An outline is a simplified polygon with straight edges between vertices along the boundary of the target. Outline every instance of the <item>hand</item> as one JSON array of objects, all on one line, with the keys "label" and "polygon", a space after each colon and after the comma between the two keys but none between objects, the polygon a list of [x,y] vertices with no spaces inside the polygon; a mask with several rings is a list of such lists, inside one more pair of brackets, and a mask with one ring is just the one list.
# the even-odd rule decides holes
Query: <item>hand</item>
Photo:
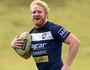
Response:
[{"label": "hand", "polygon": [[21,48],[24,44],[24,40],[21,38],[17,38],[20,36],[16,36],[18,37],[15,37],[11,44],[12,48]]},{"label": "hand", "polygon": [[64,65],[61,70],[71,70],[69,65]]}]

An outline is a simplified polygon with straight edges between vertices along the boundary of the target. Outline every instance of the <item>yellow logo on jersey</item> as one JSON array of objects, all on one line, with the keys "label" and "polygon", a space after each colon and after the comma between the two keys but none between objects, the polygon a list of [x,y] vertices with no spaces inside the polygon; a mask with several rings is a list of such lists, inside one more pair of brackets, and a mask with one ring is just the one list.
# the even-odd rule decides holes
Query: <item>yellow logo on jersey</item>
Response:
[{"label": "yellow logo on jersey", "polygon": [[34,57],[35,62],[37,63],[48,62],[49,60],[48,61],[48,56],[42,56],[38,57]]}]

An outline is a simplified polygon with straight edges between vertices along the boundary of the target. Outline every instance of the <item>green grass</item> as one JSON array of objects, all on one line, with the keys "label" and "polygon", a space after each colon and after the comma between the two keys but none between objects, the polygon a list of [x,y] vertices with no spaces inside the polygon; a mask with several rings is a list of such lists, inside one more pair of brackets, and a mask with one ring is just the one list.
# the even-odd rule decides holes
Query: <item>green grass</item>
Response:
[{"label": "green grass", "polygon": [[[31,20],[29,9],[29,3],[27,2],[31,2],[31,0],[26,2],[23,0],[11,0],[13,1],[7,0],[0,0],[0,70],[37,70],[36,66],[35,66],[33,58],[26,60],[18,56],[15,52],[11,47],[10,44],[14,37],[18,34],[22,32],[27,31],[33,27],[33,24]],[[71,1],[63,0],[57,0],[57,3],[56,0],[52,0],[52,2],[49,1],[51,0],[46,0],[46,1],[49,5],[50,6],[49,19],[54,22],[58,24],[63,26],[69,30],[73,33],[80,39],[81,43],[81,45],[78,54],[75,59],[71,67],[72,69],[73,70],[90,70],[89,63],[90,65],[90,46],[89,48],[90,42],[90,10],[90,1],[88,0],[69,0]],[[65,63],[65,61],[67,56],[68,50],[67,44],[66,46],[64,43],[63,50],[63,57]]]}]

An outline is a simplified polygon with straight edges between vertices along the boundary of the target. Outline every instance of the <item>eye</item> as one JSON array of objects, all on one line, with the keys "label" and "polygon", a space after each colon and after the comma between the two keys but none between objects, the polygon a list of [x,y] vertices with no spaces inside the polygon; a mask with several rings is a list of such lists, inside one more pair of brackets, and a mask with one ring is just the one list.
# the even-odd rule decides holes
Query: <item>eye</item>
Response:
[{"label": "eye", "polygon": [[41,14],[43,12],[39,10],[35,11],[33,11],[30,13],[34,14],[38,13],[36,14]]},{"label": "eye", "polygon": [[35,11],[30,12],[33,14],[34,14],[37,12]]},{"label": "eye", "polygon": [[39,14],[43,12],[41,11],[37,11]]}]

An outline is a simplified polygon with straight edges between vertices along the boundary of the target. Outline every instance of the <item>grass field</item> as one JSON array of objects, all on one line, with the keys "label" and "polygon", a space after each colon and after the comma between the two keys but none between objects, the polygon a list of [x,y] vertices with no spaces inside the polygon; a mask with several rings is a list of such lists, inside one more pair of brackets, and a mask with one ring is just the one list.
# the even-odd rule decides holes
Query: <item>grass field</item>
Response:
[{"label": "grass field", "polygon": [[[34,61],[32,57],[30,59],[26,60],[18,56],[15,52],[11,47],[10,44],[14,37],[18,34],[22,32],[27,31],[33,26],[30,15],[29,8],[29,2],[31,2],[31,0],[26,0],[28,1],[22,0],[0,0],[0,70],[37,70],[36,65],[35,67]],[[81,45],[78,54],[73,63],[71,67],[72,69],[73,70],[90,70],[89,64],[90,64],[90,31],[90,0],[68,0],[70,1],[64,0],[52,0],[52,3],[51,0],[43,0],[45,1],[49,4],[50,8],[49,17],[50,20],[58,24],[63,26],[69,30],[73,33],[80,39],[81,43]],[[64,43],[63,50],[63,54],[62,56],[64,60],[64,63],[67,56],[68,50],[67,44],[66,46]]]}]

